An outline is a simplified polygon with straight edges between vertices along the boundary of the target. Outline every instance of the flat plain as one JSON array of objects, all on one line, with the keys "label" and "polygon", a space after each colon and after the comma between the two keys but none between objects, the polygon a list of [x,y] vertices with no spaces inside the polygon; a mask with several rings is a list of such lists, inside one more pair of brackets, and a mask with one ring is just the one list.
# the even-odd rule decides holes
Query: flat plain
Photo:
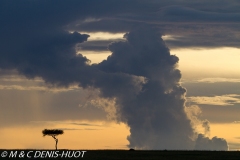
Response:
[{"label": "flat plain", "polygon": [[146,151],[140,150],[142,151],[136,150],[138,151],[110,150],[89,150],[84,157],[84,159],[99,160],[151,160],[239,160],[240,158],[240,152],[236,151],[156,151],[158,150],[150,151]]},{"label": "flat plain", "polygon": [[[77,159],[96,160],[239,160],[240,158],[240,151],[185,151],[153,150],[137,150],[133,151],[125,150],[82,150],[82,149],[78,151],[85,151],[86,151],[83,157],[73,158],[63,158],[59,157],[55,158],[33,158],[35,159]],[[9,154],[12,151],[21,151],[21,149],[15,150],[8,150],[0,149],[0,153],[2,153],[6,150]],[[30,151],[42,151],[40,150],[32,149],[24,150],[25,154],[26,153]],[[76,151],[78,150],[58,150],[61,151]],[[32,159],[32,158],[28,158],[25,156],[22,160],[28,159]],[[0,157],[0,159],[7,159],[9,158],[4,158]],[[10,158],[13,159],[17,159],[15,158]]]}]

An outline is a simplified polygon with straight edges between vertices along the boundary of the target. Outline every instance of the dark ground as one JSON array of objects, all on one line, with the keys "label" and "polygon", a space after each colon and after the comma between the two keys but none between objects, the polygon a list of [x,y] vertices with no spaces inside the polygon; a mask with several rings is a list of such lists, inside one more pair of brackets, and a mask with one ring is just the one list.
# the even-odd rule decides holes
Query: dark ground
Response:
[{"label": "dark ground", "polygon": [[[240,151],[147,151],[139,150],[135,151],[121,150],[83,150],[86,151],[82,159],[81,157],[78,158],[70,158],[72,159],[76,159],[97,160],[240,160]],[[10,158],[13,159],[46,159],[44,158],[28,158],[26,157],[26,153],[30,151],[34,151],[32,153],[36,151],[41,151],[39,150],[25,150],[25,157],[23,158],[15,157],[17,158]],[[6,150],[0,149],[0,159],[9,159],[7,158],[2,158],[1,154],[5,151],[7,151],[9,155],[11,151],[18,151],[19,154],[22,150]],[[48,159],[70,159],[68,158],[63,158],[57,157],[59,158],[45,158]],[[72,150],[59,150],[59,152],[66,151],[74,151]],[[76,151],[83,151],[81,150],[73,150]]]},{"label": "dark ground", "polygon": [[93,150],[88,151],[84,157],[84,159],[99,160],[240,160],[240,152],[236,151],[130,151],[110,150],[98,150],[100,151],[94,150]]}]

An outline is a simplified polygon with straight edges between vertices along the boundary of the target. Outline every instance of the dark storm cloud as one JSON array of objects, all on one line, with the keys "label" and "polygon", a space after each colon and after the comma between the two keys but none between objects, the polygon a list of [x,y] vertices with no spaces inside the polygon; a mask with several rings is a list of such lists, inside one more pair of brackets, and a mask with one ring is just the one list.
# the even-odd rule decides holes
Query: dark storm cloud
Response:
[{"label": "dark storm cloud", "polygon": [[[24,1],[13,3],[10,1],[1,1],[2,13],[0,18],[3,22],[1,31],[1,37],[0,42],[1,52],[0,69],[16,69],[19,73],[24,75],[29,78],[41,77],[48,83],[67,86],[72,83],[79,83],[84,87],[92,85],[95,78],[99,78],[98,82],[103,81],[103,77],[107,75],[98,71],[88,64],[89,60],[80,54],[76,56],[75,45],[86,41],[89,36],[85,34],[81,34],[77,32],[71,33],[62,29],[71,22],[77,20],[83,20],[93,16],[103,16],[108,15],[113,11],[107,7],[113,5],[113,1],[108,1],[108,3],[99,3],[98,1],[89,1],[60,1],[56,4],[51,1]],[[125,4],[114,1],[118,7],[113,10],[117,13]],[[130,80],[132,76],[125,75],[121,75],[123,82],[128,76]],[[110,76],[114,83],[114,73]],[[133,1],[130,1],[129,6],[133,6]],[[97,6],[92,5],[92,2],[95,2]],[[128,7],[124,10],[127,11]]]},{"label": "dark storm cloud", "polygon": [[[181,3],[176,1],[162,2],[151,1],[152,5],[159,6],[158,8],[155,8],[148,12],[142,12],[138,14],[118,14],[110,18],[106,17],[93,21],[73,24],[67,27],[80,31],[94,32],[98,31],[111,32],[126,32],[140,25],[150,25],[158,28],[166,35],[175,35],[175,37],[166,41],[170,48],[199,48],[203,47],[207,48],[226,47],[235,47],[239,48],[240,34],[238,30],[240,21],[240,10],[230,3],[226,1],[222,1],[224,5],[214,2],[191,2],[181,1]],[[209,5],[214,5],[214,7],[206,7]],[[235,0],[235,5],[238,5]]]},{"label": "dark storm cloud", "polygon": [[[215,26],[204,26],[204,29],[198,28],[192,28],[191,25],[186,25],[182,28],[183,30],[179,29],[181,25],[175,21],[185,21],[191,23],[199,22],[204,23],[209,22],[213,23],[218,22],[239,22],[239,13],[237,1],[218,1],[218,3],[206,1],[197,2],[181,1],[147,1],[145,0],[140,2],[134,0],[130,1],[124,0],[118,1],[116,0],[100,2],[95,0],[72,1],[74,0],[67,1],[61,0],[56,3],[53,1],[33,1],[25,0],[20,2],[6,1],[1,1],[1,13],[0,20],[2,21],[1,30],[1,44],[2,52],[19,52],[18,56],[24,56],[20,52],[27,52],[23,49],[34,43],[43,48],[52,46],[41,46],[41,43],[49,38],[53,41],[54,37],[61,36],[61,34],[67,34],[64,36],[69,36],[72,34],[64,33],[62,29],[74,31],[83,31],[94,32],[98,31],[113,32],[126,32],[140,25],[146,24],[158,27],[166,34],[172,34],[176,32],[180,37],[167,41],[171,48],[178,47],[218,47],[223,46],[238,47],[239,37],[238,26],[232,28],[232,25],[223,27],[229,30],[232,30],[230,35],[222,32],[222,28],[218,30]],[[103,46],[90,45],[85,48],[87,50],[106,50]],[[196,34],[184,34],[188,31],[190,26],[192,33],[201,32]],[[173,22],[173,25],[163,25],[162,22]],[[215,34],[210,36],[211,28],[215,29]],[[80,42],[74,41],[72,45]],[[15,59],[19,58],[14,55]],[[42,38],[46,36],[46,39]]]},{"label": "dark storm cloud", "polygon": [[165,40],[167,44],[171,49],[178,48],[208,48],[229,47],[234,47],[239,48],[240,39],[239,36],[240,34],[238,29],[240,25],[236,23],[237,24],[182,24],[171,28],[167,28],[167,26],[165,26],[160,27],[164,32],[164,33],[172,35],[172,37],[168,39]]},{"label": "dark storm cloud", "polygon": [[177,22],[208,22],[212,23],[221,22],[239,22],[240,13],[224,13],[218,12],[204,11],[193,9],[193,8],[178,6],[174,5],[176,6],[169,6],[161,8],[156,14],[155,12],[156,15],[153,14],[153,20],[163,21],[172,22],[170,21]]},{"label": "dark storm cloud", "polygon": [[[157,28],[165,35],[169,35],[172,37],[164,40],[171,49],[184,48],[209,48],[228,47],[232,47],[239,48],[240,39],[240,35],[239,30],[240,24],[235,23],[233,24],[216,24],[200,23],[196,24],[192,23],[174,23],[170,24],[161,23],[157,24],[148,24]],[[146,22],[137,22],[118,20],[103,20],[105,19],[95,22],[90,22],[79,27],[72,27],[79,31],[90,32],[94,32],[98,31],[107,32],[117,33],[118,32],[122,33],[135,28],[139,26],[143,26],[143,25],[147,26]],[[95,50],[99,49],[99,51],[103,51],[103,50],[107,51],[107,47],[96,47],[96,44],[93,44],[89,43],[85,49],[88,50]],[[99,42],[102,40],[98,40],[97,44],[104,44],[105,41]]]},{"label": "dark storm cloud", "polygon": [[[80,20],[84,21],[90,17],[106,16],[113,12],[123,11],[120,6],[125,5],[116,1],[111,1],[104,3],[97,1],[67,1],[63,0],[57,1],[35,1],[27,0],[25,1],[0,1],[1,12],[0,17],[1,25],[0,36],[0,67],[2,76],[10,72],[15,74],[16,70],[20,74],[25,76],[30,79],[40,77],[47,83],[58,86],[68,86],[72,84],[77,84],[83,87],[93,86],[97,88],[107,89],[108,88],[114,88],[119,91],[119,94],[123,92],[131,94],[137,92],[141,89],[142,78],[122,73],[116,74],[108,74],[101,71],[94,66],[89,65],[89,60],[80,54],[76,55],[75,45],[87,41],[89,35],[83,34],[76,32],[69,32],[64,29],[67,25],[76,20]],[[94,110],[82,108],[76,108],[79,104],[79,96],[73,93],[63,93],[58,95],[46,94],[38,100],[43,100],[50,101],[49,103],[42,101],[42,111],[47,113],[40,116],[46,120],[53,120],[74,119],[99,119],[101,120],[106,118],[104,113],[98,110]],[[21,90],[21,93],[4,90],[1,94],[2,103],[5,108],[1,118],[3,122],[7,119],[9,119],[8,115],[12,115],[11,111],[14,111],[14,106],[21,104],[25,112],[19,112],[15,119],[10,119],[7,124],[21,124],[22,122],[31,121],[35,118],[40,121],[39,116],[34,116],[34,108],[31,108],[32,104],[26,98],[27,94],[34,99],[34,95],[39,95],[31,92],[26,93]],[[113,10],[107,8],[114,4],[118,6]],[[16,100],[8,103],[10,97]],[[133,6],[133,1],[130,1],[128,6]],[[107,96],[112,97],[111,92],[108,92]],[[69,102],[65,99],[72,99]],[[48,96],[53,99],[48,100]],[[92,114],[96,116],[91,118]],[[93,2],[97,5],[92,5]],[[39,104],[34,105],[39,106]]]},{"label": "dark storm cloud", "polygon": [[113,18],[106,18],[102,17],[104,18],[98,20],[81,23],[76,22],[70,25],[69,25],[67,29],[72,30],[76,30],[80,32],[84,31],[85,32],[96,32],[98,31],[116,33],[121,33],[128,32],[132,27],[132,29],[137,27],[142,23],[132,21],[132,20],[127,21],[127,23],[126,24],[126,20],[117,19]]},{"label": "dark storm cloud", "polygon": [[49,1],[21,1],[16,2],[8,1],[1,1],[2,13],[0,18],[2,22],[1,37],[0,41],[1,53],[0,68],[5,69],[16,69],[20,73],[30,78],[33,78],[38,76],[43,78],[47,81],[51,83],[62,77],[61,83],[64,85],[73,81],[68,78],[69,82],[63,83],[64,75],[70,73],[68,69],[75,65],[85,67],[88,60],[80,55],[76,57],[74,47],[76,43],[81,43],[87,40],[88,35],[80,34],[76,32],[70,33],[61,29],[63,25],[71,20],[74,13],[74,8],[69,16],[66,12],[70,7],[67,3],[64,7],[63,1],[59,1],[59,5],[55,5]]},{"label": "dark storm cloud", "polygon": [[[230,47],[239,48],[240,36],[239,30],[238,29],[240,26],[238,23],[222,24],[209,24],[205,23],[207,24],[182,24],[172,28],[168,28],[168,30],[165,26],[163,29],[165,34],[173,35],[170,39],[166,39],[166,43],[168,44],[170,48],[174,49],[175,48],[197,48],[195,49],[204,48],[213,48]],[[178,31],[178,33],[175,32]]]}]

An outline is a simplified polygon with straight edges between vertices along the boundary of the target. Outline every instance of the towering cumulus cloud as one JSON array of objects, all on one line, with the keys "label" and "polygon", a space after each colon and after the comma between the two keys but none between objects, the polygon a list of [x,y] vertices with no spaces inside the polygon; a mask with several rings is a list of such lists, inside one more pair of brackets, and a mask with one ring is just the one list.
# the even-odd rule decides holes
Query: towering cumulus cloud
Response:
[{"label": "towering cumulus cloud", "polygon": [[128,147],[132,147],[146,149],[189,149],[193,147],[192,140],[194,133],[189,120],[184,111],[185,94],[186,90],[180,86],[179,81],[181,77],[180,71],[176,68],[179,58],[170,54],[169,50],[161,38],[161,34],[156,31],[148,29],[139,29],[124,35],[127,41],[112,43],[109,47],[112,54],[108,59],[99,64],[99,68],[104,71],[109,73],[126,73],[132,75],[145,77],[148,81],[143,86],[142,91],[135,96],[130,98],[123,96],[117,98],[118,109],[121,121],[127,123],[130,128],[131,133],[128,139],[130,143]]},{"label": "towering cumulus cloud", "polygon": [[[179,60],[175,55],[170,55],[169,49],[167,48],[158,31],[151,29],[139,29],[125,34],[126,41],[112,43],[109,47],[109,49],[112,53],[112,55],[98,65],[98,68],[103,71],[109,73],[125,73],[131,75],[145,77],[146,83],[142,84],[142,90],[137,94],[129,96],[129,94],[124,92],[120,96],[118,93],[114,93],[114,88],[111,89],[112,93],[118,95],[116,98],[118,115],[120,120],[126,123],[130,128],[130,134],[128,137],[129,143],[130,141],[129,147],[135,148],[148,149],[214,149],[227,150],[228,148],[226,141],[215,137],[212,140],[200,134],[198,135],[193,128],[192,124],[185,111],[185,95],[186,91],[180,84],[181,72],[176,68]],[[196,136],[198,137],[196,142]]]}]

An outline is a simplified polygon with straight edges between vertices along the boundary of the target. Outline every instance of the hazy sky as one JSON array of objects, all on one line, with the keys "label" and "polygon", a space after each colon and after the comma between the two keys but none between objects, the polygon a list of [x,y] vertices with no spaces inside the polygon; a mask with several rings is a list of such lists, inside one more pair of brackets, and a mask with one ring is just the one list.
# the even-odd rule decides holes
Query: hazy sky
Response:
[{"label": "hazy sky", "polygon": [[44,0],[0,0],[0,94],[0,148],[19,148],[54,149],[54,140],[50,137],[42,137],[41,130],[54,128],[63,129],[66,134],[59,136],[59,148],[72,149],[180,149],[235,150],[240,149],[240,65],[240,3],[236,0],[203,0],[199,1],[173,0],[60,0],[53,1]]}]

